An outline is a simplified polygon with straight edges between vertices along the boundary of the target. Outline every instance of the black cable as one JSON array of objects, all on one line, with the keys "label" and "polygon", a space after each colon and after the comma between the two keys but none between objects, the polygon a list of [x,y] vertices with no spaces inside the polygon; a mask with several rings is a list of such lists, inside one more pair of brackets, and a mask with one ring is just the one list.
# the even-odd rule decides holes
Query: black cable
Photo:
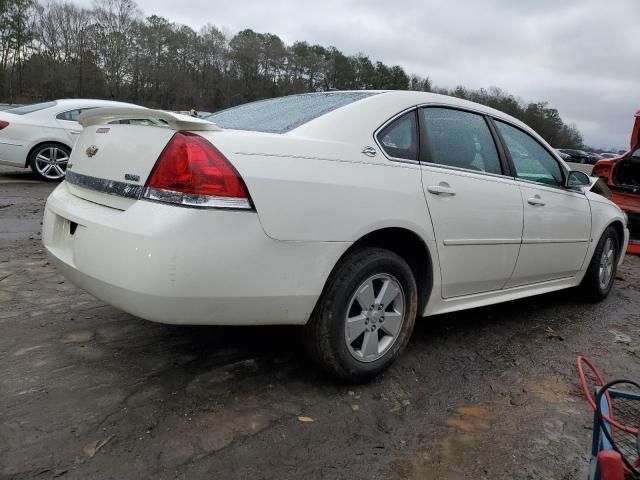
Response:
[{"label": "black cable", "polygon": [[[607,428],[604,419],[602,418],[601,405],[602,396],[603,396],[605,392],[613,386],[621,384],[627,384],[635,386],[640,391],[640,385],[633,381],[621,379],[619,380],[614,380],[604,385],[598,392],[596,396],[596,418],[598,419],[599,427],[612,447],[621,457],[625,465],[630,472],[637,477],[640,478],[640,471],[628,461],[624,454],[619,450]],[[613,412],[609,412],[609,416],[611,416]]]}]

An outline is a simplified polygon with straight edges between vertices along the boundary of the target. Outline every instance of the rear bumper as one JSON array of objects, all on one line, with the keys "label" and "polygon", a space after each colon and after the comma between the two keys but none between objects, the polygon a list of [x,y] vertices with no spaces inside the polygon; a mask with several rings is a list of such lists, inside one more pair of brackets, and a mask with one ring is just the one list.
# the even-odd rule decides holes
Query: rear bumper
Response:
[{"label": "rear bumper", "polygon": [[[43,224],[43,242],[50,256],[61,272],[75,284],[104,301],[129,313],[153,321],[178,324],[254,325],[259,324],[305,324],[334,264],[350,244],[341,242],[289,242],[273,240],[265,234],[255,212],[183,208],[140,200],[123,211],[99,205],[72,195],[64,182],[52,193],[47,202]],[[71,223],[78,224],[71,235]]]}]

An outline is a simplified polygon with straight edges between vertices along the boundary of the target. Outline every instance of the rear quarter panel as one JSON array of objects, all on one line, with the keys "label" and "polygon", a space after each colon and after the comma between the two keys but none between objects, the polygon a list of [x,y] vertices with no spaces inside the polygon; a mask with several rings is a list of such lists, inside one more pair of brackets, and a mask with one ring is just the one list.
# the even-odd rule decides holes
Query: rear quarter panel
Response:
[{"label": "rear quarter panel", "polygon": [[382,228],[393,227],[406,228],[418,234],[426,241],[433,239],[433,231],[421,184],[420,169],[415,165],[384,160],[367,161],[357,147],[358,143],[346,143],[281,136],[280,138],[253,136],[251,152],[243,148],[242,133],[215,132],[210,134],[211,140],[234,164],[245,181],[265,231],[270,237],[280,240],[307,241],[355,241],[368,233]]},{"label": "rear quarter panel", "polygon": [[27,162],[27,157],[31,149],[40,143],[49,142],[57,142],[72,148],[65,132],[60,128],[47,122],[43,123],[34,122],[19,116],[14,115],[9,118],[2,118],[9,121],[9,126],[0,131],[0,160],[22,166],[26,166]]}]

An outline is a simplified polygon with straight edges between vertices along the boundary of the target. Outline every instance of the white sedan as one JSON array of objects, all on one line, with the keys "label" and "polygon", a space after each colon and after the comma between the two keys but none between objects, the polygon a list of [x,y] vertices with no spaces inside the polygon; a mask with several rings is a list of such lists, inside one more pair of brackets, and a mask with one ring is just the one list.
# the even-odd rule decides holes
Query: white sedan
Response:
[{"label": "white sedan", "polygon": [[59,181],[64,178],[66,167],[72,147],[82,129],[78,121],[80,114],[88,109],[111,106],[135,106],[125,103],[101,100],[65,99],[13,108],[0,112],[0,164],[24,168],[29,167],[39,179],[47,181]]},{"label": "white sedan", "polygon": [[[521,122],[501,112],[455,98],[419,92],[356,91],[308,94],[261,101],[221,111],[206,121],[152,110],[104,109],[85,112],[79,121],[85,128],[73,152],[66,179],[49,197],[44,218],[43,243],[60,270],[74,283],[108,303],[134,315],[156,322],[217,325],[304,324],[305,339],[313,359],[336,376],[354,381],[367,380],[389,366],[407,344],[417,316],[425,317],[579,286],[589,300],[600,300],[608,295],[628,241],[627,218],[611,201],[589,190],[589,176],[571,171],[542,138]],[[164,121],[166,128],[109,124],[115,120],[133,116]]]}]

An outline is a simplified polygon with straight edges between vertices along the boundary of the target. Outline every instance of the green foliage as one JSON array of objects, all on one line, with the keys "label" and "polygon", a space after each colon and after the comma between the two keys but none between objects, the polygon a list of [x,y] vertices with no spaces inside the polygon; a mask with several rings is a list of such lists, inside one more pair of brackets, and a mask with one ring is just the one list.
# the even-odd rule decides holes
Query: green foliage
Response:
[{"label": "green foliage", "polygon": [[0,0],[0,100],[29,102],[64,97],[89,97],[118,99],[157,108],[183,110],[195,105],[198,110],[213,111],[253,100],[297,93],[341,89],[398,89],[441,93],[467,99],[490,106],[512,115],[530,125],[554,146],[573,148],[582,147],[582,137],[575,127],[564,124],[558,112],[543,102],[526,104],[497,88],[470,90],[460,86],[450,90],[434,87],[430,78],[406,74],[402,67],[373,60],[361,53],[349,57],[333,46],[325,47],[298,40],[288,47],[277,35],[245,29],[229,39],[215,26],[207,25],[198,32],[154,14],[143,19],[135,0],[96,0],[92,10],[80,8],[69,0]]}]

